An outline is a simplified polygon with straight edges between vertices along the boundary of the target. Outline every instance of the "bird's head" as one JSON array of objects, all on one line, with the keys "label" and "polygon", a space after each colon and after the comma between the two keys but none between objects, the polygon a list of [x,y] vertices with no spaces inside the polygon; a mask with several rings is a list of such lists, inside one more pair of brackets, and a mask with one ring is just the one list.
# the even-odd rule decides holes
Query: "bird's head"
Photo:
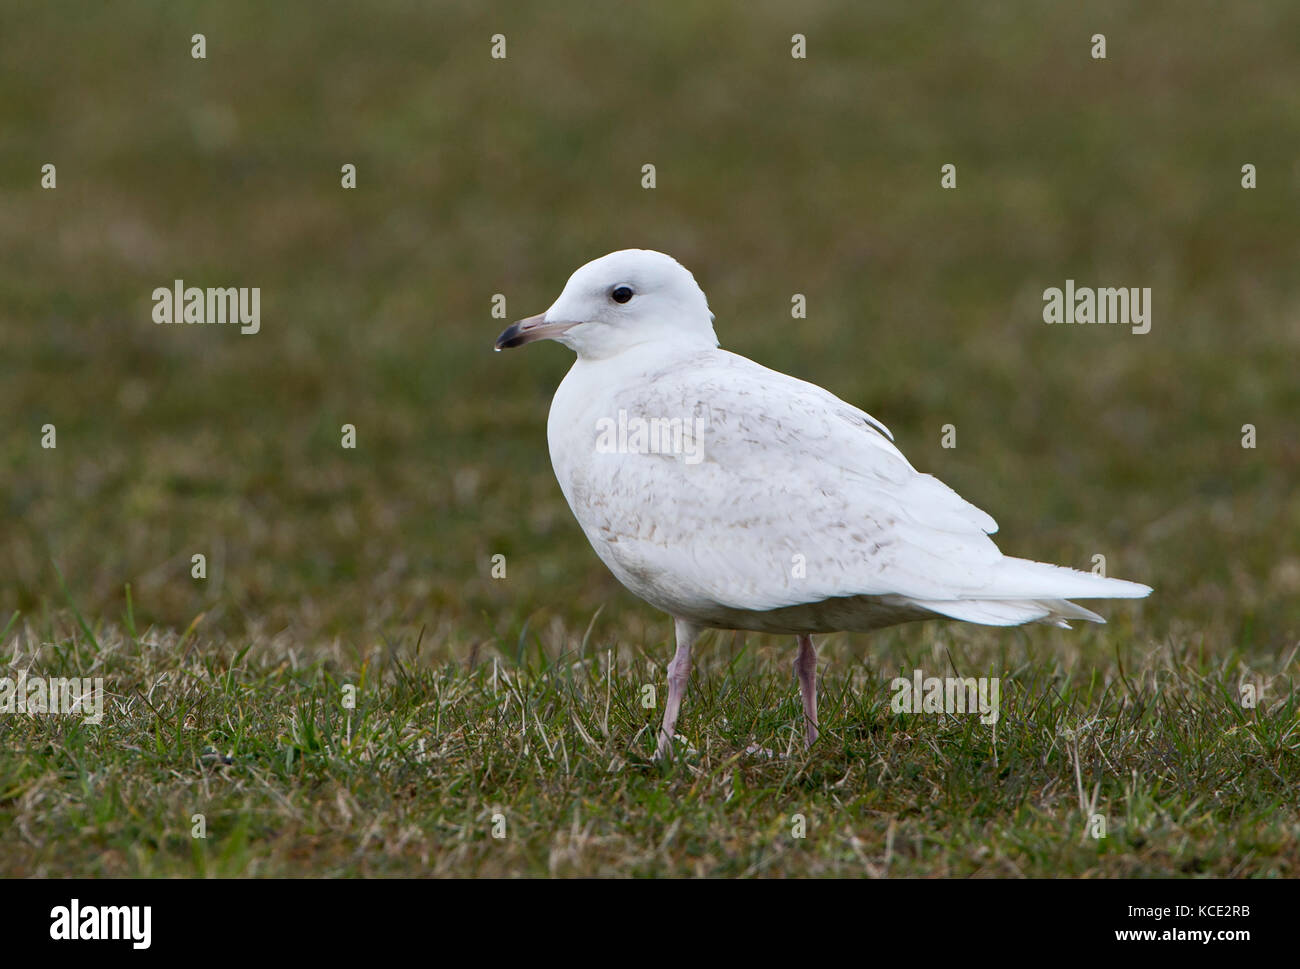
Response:
[{"label": "bird's head", "polygon": [[716,347],[718,343],[706,298],[690,272],[670,256],[652,250],[616,251],[586,264],[572,274],[558,299],[545,313],[513,323],[496,339],[497,351],[551,338],[575,351],[581,359],[598,359],[613,356],[631,348],[654,341],[671,341],[674,345]]}]

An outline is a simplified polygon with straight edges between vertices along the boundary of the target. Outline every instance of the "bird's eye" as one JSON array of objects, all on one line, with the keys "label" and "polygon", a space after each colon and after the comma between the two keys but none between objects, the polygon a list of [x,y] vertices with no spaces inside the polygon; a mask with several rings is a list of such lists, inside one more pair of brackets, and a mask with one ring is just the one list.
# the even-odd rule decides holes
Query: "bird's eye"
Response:
[{"label": "bird's eye", "polygon": [[633,297],[634,293],[631,287],[624,285],[620,285],[612,290],[611,297],[615,302],[622,304],[626,303]]}]

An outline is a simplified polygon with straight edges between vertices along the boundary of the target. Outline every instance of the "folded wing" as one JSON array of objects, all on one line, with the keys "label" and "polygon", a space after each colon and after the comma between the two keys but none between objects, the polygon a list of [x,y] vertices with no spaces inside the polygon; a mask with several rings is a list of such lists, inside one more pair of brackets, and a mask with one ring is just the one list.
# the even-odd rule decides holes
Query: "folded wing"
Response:
[{"label": "folded wing", "polygon": [[614,401],[632,417],[681,419],[700,436],[681,453],[605,454],[591,464],[583,488],[593,494],[618,495],[618,501],[579,517],[594,542],[599,534],[628,573],[669,577],[676,595],[733,609],[767,610],[836,597],[898,596],[943,616],[1006,626],[1032,620],[1101,619],[1066,598],[1137,597],[1150,593],[1146,586],[1002,555],[990,538],[997,522],[934,477],[916,471],[894,445],[886,427],[823,389],[722,350],[704,356],[697,368],[678,368]]}]

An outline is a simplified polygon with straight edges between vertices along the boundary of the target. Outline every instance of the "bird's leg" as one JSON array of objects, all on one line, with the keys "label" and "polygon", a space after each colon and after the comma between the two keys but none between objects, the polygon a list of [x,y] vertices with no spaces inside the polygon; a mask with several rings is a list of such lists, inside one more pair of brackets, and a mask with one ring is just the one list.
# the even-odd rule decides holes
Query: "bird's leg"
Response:
[{"label": "bird's leg", "polygon": [[795,660],[794,667],[799,681],[806,725],[806,743],[809,748],[818,738],[817,696],[816,691],[816,651],[810,635],[798,635],[799,650]]},{"label": "bird's leg", "polygon": [[668,667],[668,694],[655,757],[656,761],[671,755],[676,723],[689,680],[691,661],[691,649],[700,632],[700,627],[683,620],[675,619],[676,652]]}]

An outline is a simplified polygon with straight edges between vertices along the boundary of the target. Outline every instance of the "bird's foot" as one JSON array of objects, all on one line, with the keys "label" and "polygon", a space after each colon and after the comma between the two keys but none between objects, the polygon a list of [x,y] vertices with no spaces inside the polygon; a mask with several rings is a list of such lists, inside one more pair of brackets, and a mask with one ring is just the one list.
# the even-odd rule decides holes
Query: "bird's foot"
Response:
[{"label": "bird's foot", "polygon": [[680,734],[675,734],[671,740],[664,734],[660,732],[657,748],[651,759],[656,762],[664,761],[673,759],[677,752],[674,748],[673,741],[679,741],[683,746],[681,753],[686,754],[696,753],[695,749],[689,745],[689,740]]}]

